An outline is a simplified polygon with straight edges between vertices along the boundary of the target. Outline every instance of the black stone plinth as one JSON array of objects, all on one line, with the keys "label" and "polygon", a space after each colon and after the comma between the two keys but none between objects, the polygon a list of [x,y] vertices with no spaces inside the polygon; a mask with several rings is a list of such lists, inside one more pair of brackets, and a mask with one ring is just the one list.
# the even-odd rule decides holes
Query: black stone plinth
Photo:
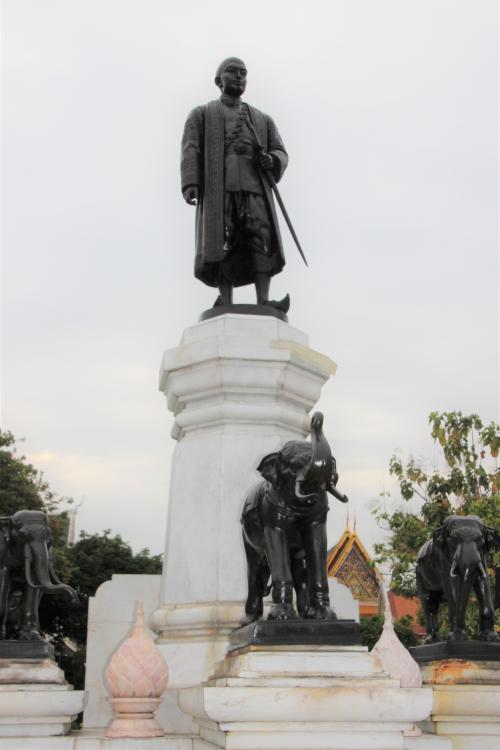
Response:
[{"label": "black stone plinth", "polygon": [[253,315],[268,316],[277,318],[288,324],[287,315],[282,311],[267,305],[245,304],[234,304],[232,305],[219,305],[202,312],[199,318],[199,322],[206,320],[222,315],[230,313],[232,314]]},{"label": "black stone plinth", "polygon": [[500,661],[500,643],[475,640],[468,640],[464,641],[444,641],[412,647],[409,650],[414,659],[420,664],[438,660],[461,659],[472,661]]},{"label": "black stone plinth", "polygon": [[323,621],[305,620],[298,619],[285,621],[260,620],[232,631],[229,636],[229,652],[249,646],[344,646],[361,644],[361,636],[359,624],[352,620]]},{"label": "black stone plinth", "polygon": [[0,659],[18,660],[23,659],[54,659],[54,648],[49,642],[35,640],[31,641],[25,640],[14,640],[7,639],[5,640],[0,640]]}]

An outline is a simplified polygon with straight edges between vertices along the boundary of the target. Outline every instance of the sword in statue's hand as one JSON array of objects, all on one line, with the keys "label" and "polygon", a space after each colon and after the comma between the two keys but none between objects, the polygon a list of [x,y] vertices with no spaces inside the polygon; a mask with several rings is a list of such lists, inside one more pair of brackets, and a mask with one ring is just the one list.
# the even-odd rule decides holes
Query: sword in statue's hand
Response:
[{"label": "sword in statue's hand", "polygon": [[[268,181],[277,201],[287,225],[301,256],[306,266],[308,266],[307,261],[300,245],[299,241],[287,212],[280,194],[275,180],[271,171],[262,169],[262,171]],[[246,121],[255,139],[260,153],[265,152],[265,149],[261,142],[253,124],[248,116]]]}]

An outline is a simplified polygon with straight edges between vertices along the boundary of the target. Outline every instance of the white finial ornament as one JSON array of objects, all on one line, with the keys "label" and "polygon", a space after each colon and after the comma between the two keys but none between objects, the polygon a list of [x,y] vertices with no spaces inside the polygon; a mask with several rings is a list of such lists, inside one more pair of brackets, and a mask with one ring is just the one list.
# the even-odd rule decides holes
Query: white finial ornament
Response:
[{"label": "white finial ornament", "polygon": [[387,590],[381,585],[385,600],[384,611],[384,624],[381,636],[373,648],[372,653],[378,657],[385,672],[389,674],[391,678],[399,680],[401,687],[422,687],[422,677],[420,668],[409,652],[400,641],[395,632],[393,624],[393,619]]}]

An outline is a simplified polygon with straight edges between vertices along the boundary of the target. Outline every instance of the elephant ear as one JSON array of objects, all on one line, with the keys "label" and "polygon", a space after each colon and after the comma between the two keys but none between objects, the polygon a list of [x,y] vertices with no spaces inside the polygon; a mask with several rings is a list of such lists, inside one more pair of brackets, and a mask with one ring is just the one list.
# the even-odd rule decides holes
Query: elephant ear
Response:
[{"label": "elephant ear", "polygon": [[0,517],[0,533],[8,544],[10,541],[11,533],[11,518],[7,516],[8,517]]},{"label": "elephant ear", "polygon": [[279,453],[275,452],[265,456],[260,462],[256,470],[268,481],[274,486],[277,484],[278,478],[278,469]]},{"label": "elephant ear", "polygon": [[500,535],[495,528],[486,526],[484,530],[485,550],[487,552],[491,551],[492,549],[496,549],[500,548]]},{"label": "elephant ear", "polygon": [[435,545],[440,546],[442,547],[445,541],[445,531],[444,526],[441,526],[433,532],[432,538]]}]

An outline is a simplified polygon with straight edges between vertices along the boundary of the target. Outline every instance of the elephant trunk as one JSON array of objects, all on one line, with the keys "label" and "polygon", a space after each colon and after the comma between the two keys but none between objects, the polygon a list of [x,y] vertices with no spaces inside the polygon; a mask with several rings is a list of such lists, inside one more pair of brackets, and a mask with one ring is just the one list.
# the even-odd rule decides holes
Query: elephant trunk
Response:
[{"label": "elephant trunk", "polygon": [[51,594],[64,593],[71,597],[74,601],[78,601],[77,595],[73,588],[67,585],[62,583],[56,579],[55,584],[51,579],[51,567],[53,567],[49,561],[49,551],[45,542],[40,542],[35,545],[27,543],[25,545],[25,573],[27,582],[29,586],[40,589],[42,593]]},{"label": "elephant trunk", "polygon": [[473,579],[478,571],[481,577],[485,577],[485,572],[480,553],[475,541],[466,541],[459,544],[454,554],[450,571],[450,576],[455,577],[460,574],[462,575],[464,580]]},{"label": "elephant trunk", "polygon": [[472,578],[469,576],[462,578],[464,579],[459,579],[459,583],[456,592],[456,624],[459,629],[464,630],[465,628],[465,615],[472,586]]},{"label": "elephant trunk", "polygon": [[[334,461],[329,444],[324,435],[322,430],[323,424],[323,414],[316,411],[311,420],[311,457],[309,463],[297,476],[295,487],[295,493],[298,498],[306,499],[317,495],[319,490],[325,491],[331,485],[334,472]],[[302,492],[302,484],[310,484],[314,491],[308,494]]]}]

